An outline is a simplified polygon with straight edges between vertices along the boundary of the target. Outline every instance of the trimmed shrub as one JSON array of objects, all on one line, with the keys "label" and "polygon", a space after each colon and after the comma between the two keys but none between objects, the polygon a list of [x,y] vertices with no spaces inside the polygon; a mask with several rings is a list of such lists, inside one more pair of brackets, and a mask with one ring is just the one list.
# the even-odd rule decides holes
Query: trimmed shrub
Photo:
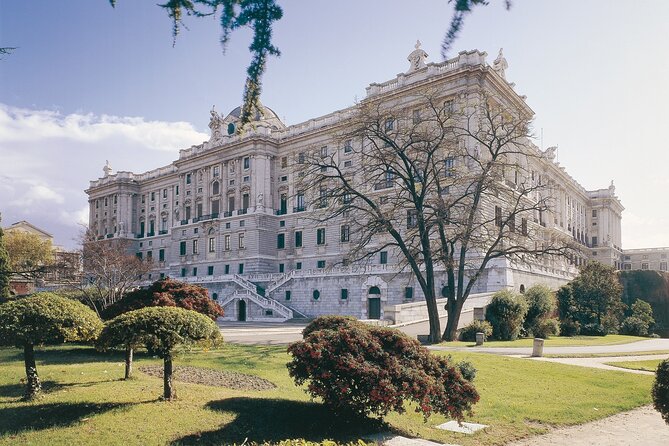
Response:
[{"label": "trimmed shrub", "polygon": [[649,336],[654,322],[652,308],[647,302],[638,299],[630,306],[631,314],[625,319],[621,325],[620,332],[623,334],[638,336]]},{"label": "trimmed shrub", "polygon": [[665,422],[669,425],[669,359],[660,362],[656,371],[656,375],[652,390],[652,395],[654,407],[662,416]]},{"label": "trimmed shrub", "polygon": [[476,333],[484,333],[485,339],[489,339],[492,335],[493,331],[493,327],[488,321],[484,321],[474,320],[469,324],[462,329],[460,333],[460,340],[467,342],[476,342]]},{"label": "trimmed shrub", "polygon": [[524,332],[529,336],[542,337],[542,335],[547,333],[547,328],[549,334],[556,334],[551,332],[550,328],[555,325],[551,323],[547,324],[544,322],[555,315],[557,307],[556,299],[553,292],[545,285],[535,285],[526,290],[523,296],[528,304],[528,310],[523,325]]},{"label": "trimmed shrub", "polygon": [[116,303],[105,309],[102,315],[105,320],[111,319],[123,313],[147,307],[165,306],[170,307],[177,307],[198,312],[214,320],[223,315],[223,310],[214,300],[209,297],[207,289],[198,285],[190,284],[168,278],[164,278],[153,283],[150,287],[133,291],[129,293]]},{"label": "trimmed shrub", "polygon": [[190,347],[196,345],[207,347],[217,346],[223,342],[218,326],[209,318],[195,311],[172,307],[149,307],[125,313],[111,320],[104,328],[99,337],[97,345],[100,350],[104,350],[116,347],[136,347],[141,345],[147,348],[150,353],[158,356],[164,360],[164,393],[163,398],[167,400],[176,399],[176,393],[172,381],[173,363],[173,352],[178,347]]},{"label": "trimmed shrub", "polygon": [[563,336],[578,336],[581,332],[581,325],[579,322],[568,319],[561,319],[560,322],[560,334]]},{"label": "trimmed shrub", "polygon": [[322,316],[315,319],[308,324],[302,331],[303,338],[305,338],[314,331],[325,330],[337,330],[343,327],[347,327],[353,324],[358,324],[365,325],[353,317],[347,316],[330,315],[328,316]]},{"label": "trimmed shrub", "polygon": [[[405,410],[404,401],[416,402],[416,411],[422,413],[426,419],[434,412],[460,420],[480,398],[472,384],[463,377],[461,371],[445,357],[433,355],[417,341],[397,330],[370,326],[348,319],[331,317],[324,320],[316,320],[302,340],[291,344],[288,349],[293,358],[287,365],[290,375],[299,386],[308,382],[307,393],[319,398],[336,413],[350,417],[371,415],[382,416],[393,410],[402,414]],[[316,326],[335,327],[313,330]]]},{"label": "trimmed shrub", "polygon": [[23,348],[25,367],[27,376],[25,398],[29,399],[37,397],[42,389],[35,362],[34,346],[45,345],[56,345],[68,342],[87,342],[95,339],[102,328],[102,323],[98,316],[88,307],[76,301],[58,296],[52,293],[43,292],[26,298],[16,299],[0,305],[0,345]]},{"label": "trimmed shrub", "polygon": [[589,323],[581,326],[580,334],[587,336],[607,336],[608,332],[605,326],[601,324],[593,323]]},{"label": "trimmed shrub", "polygon": [[527,304],[522,295],[517,295],[508,290],[502,290],[494,294],[486,310],[486,320],[489,321],[493,328],[493,338],[499,340],[507,341],[517,339],[520,333],[527,310]]},{"label": "trimmed shrub", "polygon": [[534,324],[532,331],[532,335],[537,338],[548,339],[552,336],[556,336],[560,334],[560,322],[555,318],[551,318],[547,319],[544,319]]}]

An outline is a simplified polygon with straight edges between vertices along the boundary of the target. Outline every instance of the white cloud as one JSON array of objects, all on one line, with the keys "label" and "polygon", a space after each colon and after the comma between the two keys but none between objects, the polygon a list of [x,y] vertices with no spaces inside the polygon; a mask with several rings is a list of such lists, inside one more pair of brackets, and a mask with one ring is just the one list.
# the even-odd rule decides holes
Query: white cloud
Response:
[{"label": "white cloud", "polygon": [[105,139],[121,137],[150,149],[171,151],[200,143],[206,139],[209,135],[197,131],[190,123],[176,122],[146,121],[140,117],[122,117],[106,115],[97,116],[93,114],[76,114],[63,115],[58,112],[47,110],[29,110],[0,104],[0,145],[19,142],[38,142],[47,139],[61,138],[88,143],[100,142]]},{"label": "white cloud", "polygon": [[4,226],[20,220],[27,220],[55,235],[55,243],[72,247],[79,230],[79,225],[88,221],[87,197],[84,191],[91,181],[101,176],[104,163],[107,158],[115,169],[142,172],[166,165],[178,158],[178,150],[201,142],[207,138],[206,134],[196,131],[192,125],[184,122],[175,123],[145,120],[144,118],[86,114],[74,114],[64,115],[55,111],[21,109],[0,103],[0,209]]}]

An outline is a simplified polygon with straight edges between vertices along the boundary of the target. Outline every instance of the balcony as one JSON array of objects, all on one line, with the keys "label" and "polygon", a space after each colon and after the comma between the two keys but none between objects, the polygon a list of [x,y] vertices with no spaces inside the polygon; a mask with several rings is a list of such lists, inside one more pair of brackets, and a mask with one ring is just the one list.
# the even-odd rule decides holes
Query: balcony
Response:
[{"label": "balcony", "polygon": [[166,235],[168,232],[168,230],[161,230],[157,233],[160,235]]},{"label": "balcony", "polygon": [[391,181],[385,180],[387,181],[383,181],[377,182],[374,186],[374,190],[380,190],[389,188],[393,187],[393,181]]},{"label": "balcony", "polygon": [[293,213],[304,212],[306,210],[306,206],[302,205],[293,208]]},{"label": "balcony", "polygon": [[223,214],[224,217],[230,217],[232,216],[234,211],[225,211]]},{"label": "balcony", "polygon": [[247,214],[247,208],[242,208],[244,209],[240,209],[237,211],[237,215],[242,215]]},{"label": "balcony", "polygon": [[180,223],[180,225],[184,225],[188,224],[189,220],[187,219],[183,220],[181,220]]},{"label": "balcony", "polygon": [[155,233],[154,232],[150,232],[146,234],[147,237],[151,237],[155,236]]},{"label": "balcony", "polygon": [[286,215],[287,213],[287,209],[280,209],[275,211],[275,215],[279,215],[278,216],[282,215]]},{"label": "balcony", "polygon": [[137,234],[136,237],[137,238],[139,239],[144,238],[144,234],[142,232],[141,234]]}]

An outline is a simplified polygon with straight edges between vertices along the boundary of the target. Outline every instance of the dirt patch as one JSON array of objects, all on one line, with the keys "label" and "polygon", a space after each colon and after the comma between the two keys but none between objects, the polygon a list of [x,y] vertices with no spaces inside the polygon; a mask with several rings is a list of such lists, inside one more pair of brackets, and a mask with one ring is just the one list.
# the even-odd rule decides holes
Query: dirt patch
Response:
[{"label": "dirt patch", "polygon": [[[267,390],[277,388],[272,382],[256,376],[234,372],[209,369],[190,366],[176,366],[174,370],[174,379],[178,381],[219,387],[223,387],[238,390]],[[138,370],[151,376],[163,378],[163,366],[140,366]]]}]

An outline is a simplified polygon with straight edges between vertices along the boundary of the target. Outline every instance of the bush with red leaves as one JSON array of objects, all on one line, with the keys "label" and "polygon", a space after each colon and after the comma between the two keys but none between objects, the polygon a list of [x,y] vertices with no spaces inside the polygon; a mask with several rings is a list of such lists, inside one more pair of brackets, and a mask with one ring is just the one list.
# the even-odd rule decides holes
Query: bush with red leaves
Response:
[{"label": "bush with red leaves", "polygon": [[214,300],[209,297],[207,289],[203,287],[182,282],[167,278],[155,282],[150,287],[133,291],[127,294],[119,301],[106,309],[103,313],[103,317],[106,321],[126,312],[147,307],[162,306],[178,307],[198,312],[214,320],[224,314],[222,308]]},{"label": "bush with red leaves", "polygon": [[461,421],[480,398],[472,383],[463,378],[457,366],[444,357],[433,355],[417,341],[394,329],[370,326],[348,318],[331,316],[326,318],[318,318],[304,329],[304,339],[289,345],[288,352],[294,357],[287,365],[290,375],[298,385],[308,383],[307,392],[315,397],[319,397],[337,413],[345,416],[374,415],[381,417],[392,411],[404,413],[404,400],[416,403],[416,412],[422,413],[426,419],[435,412]]}]

